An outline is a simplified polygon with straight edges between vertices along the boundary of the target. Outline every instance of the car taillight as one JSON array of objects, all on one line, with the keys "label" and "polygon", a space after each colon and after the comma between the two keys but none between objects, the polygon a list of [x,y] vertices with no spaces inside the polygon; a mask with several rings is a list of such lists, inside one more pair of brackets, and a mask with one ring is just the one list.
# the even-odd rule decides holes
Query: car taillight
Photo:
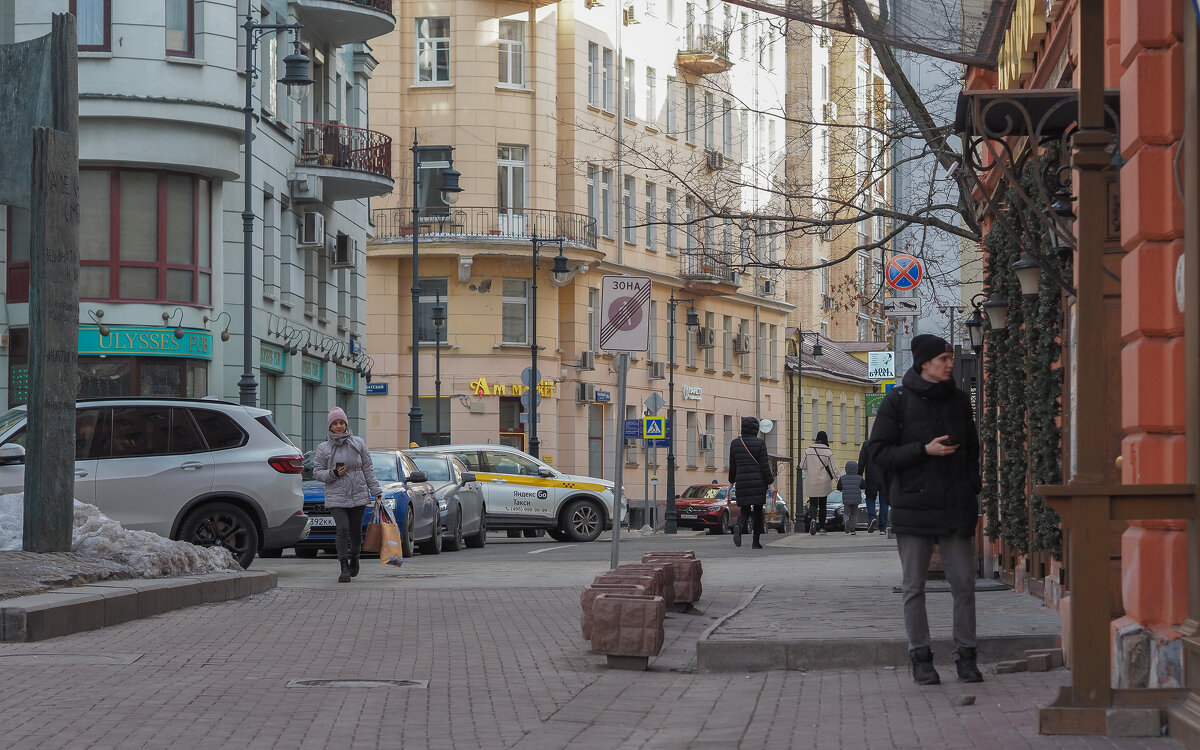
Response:
[{"label": "car taillight", "polygon": [[278,472],[286,474],[298,474],[302,473],[303,467],[303,457],[297,454],[289,455],[274,456],[268,459],[269,465]]}]

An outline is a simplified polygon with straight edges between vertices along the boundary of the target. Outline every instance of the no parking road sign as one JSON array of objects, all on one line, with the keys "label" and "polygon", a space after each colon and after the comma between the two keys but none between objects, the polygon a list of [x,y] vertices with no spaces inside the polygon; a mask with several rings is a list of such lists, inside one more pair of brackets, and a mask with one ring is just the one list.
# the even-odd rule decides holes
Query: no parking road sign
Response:
[{"label": "no parking road sign", "polygon": [[601,313],[599,345],[601,349],[613,351],[649,351],[649,315],[651,288],[651,278],[609,275],[602,277]]},{"label": "no parking road sign", "polygon": [[902,291],[907,291],[915,288],[922,278],[922,269],[920,263],[914,256],[906,254],[900,254],[893,257],[888,263],[886,269],[886,281],[892,288]]}]

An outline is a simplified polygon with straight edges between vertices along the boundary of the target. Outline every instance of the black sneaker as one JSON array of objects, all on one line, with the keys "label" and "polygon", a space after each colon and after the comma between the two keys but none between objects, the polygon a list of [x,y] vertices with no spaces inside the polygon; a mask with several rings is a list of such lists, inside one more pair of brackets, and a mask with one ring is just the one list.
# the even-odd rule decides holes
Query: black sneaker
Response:
[{"label": "black sneaker", "polygon": [[867,531],[869,533],[875,533],[878,529],[878,523],[877,519],[871,519],[868,526]]},{"label": "black sneaker", "polygon": [[741,531],[740,526],[735,526],[733,529],[733,540],[735,547],[741,547],[742,541],[742,535]]},{"label": "black sneaker", "polygon": [[817,533],[817,526],[814,524],[810,524],[809,531],[810,535],[816,535]]},{"label": "black sneaker", "polygon": [[959,648],[955,654],[955,659],[958,681],[964,683],[977,683],[983,681],[983,676],[977,665],[977,650],[973,648]]},{"label": "black sneaker", "polygon": [[919,685],[931,685],[940,684],[940,677],[933,664],[933,654],[927,646],[910,651],[910,658],[912,666],[912,675],[915,683]]}]

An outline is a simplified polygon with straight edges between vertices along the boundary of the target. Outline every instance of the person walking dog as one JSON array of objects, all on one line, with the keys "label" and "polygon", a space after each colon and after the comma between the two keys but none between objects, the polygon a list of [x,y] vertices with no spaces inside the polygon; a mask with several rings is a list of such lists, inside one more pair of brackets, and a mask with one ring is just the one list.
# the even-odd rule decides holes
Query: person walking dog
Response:
[{"label": "person walking dog", "polygon": [[953,656],[959,682],[980,682],[983,678],[977,664],[974,536],[979,513],[977,496],[981,489],[978,436],[968,395],[953,384],[953,353],[950,344],[938,336],[923,334],[912,338],[913,367],[904,374],[901,386],[893,389],[882,401],[870,438],[870,471],[880,468],[887,474],[891,521],[901,563],[904,616],[913,678],[918,685],[939,684],[940,677],[934,665],[925,600],[925,586],[934,545],[938,546],[952,597],[953,636],[956,646]]},{"label": "person walking dog", "polygon": [[759,435],[760,422],[757,418],[749,416],[741,418],[741,436],[732,440],[729,451],[729,462],[728,481],[735,486],[737,503],[740,511],[733,538],[735,546],[741,547],[742,536],[747,530],[747,525],[753,515],[753,549],[762,549],[760,537],[764,529],[764,507],[769,487],[775,480],[771,470],[765,442]]},{"label": "person walking dog", "polygon": [[832,449],[828,446],[828,439],[826,431],[819,431],[813,444],[805,451],[801,463],[801,468],[805,473],[805,485],[809,495],[809,533],[815,535],[820,530],[821,535],[826,533],[827,497],[832,491],[839,474]]},{"label": "person walking dog", "polygon": [[366,506],[372,497],[381,498],[382,491],[374,472],[370,453],[363,439],[352,434],[344,410],[335,406],[328,414],[328,438],[315,449],[313,478],[325,484],[325,504],[336,524],[335,542],[341,570],[338,582],[349,582],[360,570],[359,558],[362,540],[362,524]]}]

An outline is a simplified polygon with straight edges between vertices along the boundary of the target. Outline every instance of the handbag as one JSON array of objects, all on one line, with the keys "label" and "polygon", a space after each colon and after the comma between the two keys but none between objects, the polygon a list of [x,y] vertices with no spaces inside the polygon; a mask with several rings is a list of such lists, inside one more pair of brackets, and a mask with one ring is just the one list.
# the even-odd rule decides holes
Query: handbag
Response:
[{"label": "handbag", "polygon": [[403,548],[400,529],[386,507],[380,504],[381,528],[381,541],[379,555],[381,563],[393,565],[400,567],[403,562]]},{"label": "handbag", "polygon": [[366,528],[362,545],[362,551],[373,553],[380,551],[382,542],[382,530],[383,522],[381,518],[380,508],[380,504],[377,500],[372,507],[372,515],[371,520]]}]

